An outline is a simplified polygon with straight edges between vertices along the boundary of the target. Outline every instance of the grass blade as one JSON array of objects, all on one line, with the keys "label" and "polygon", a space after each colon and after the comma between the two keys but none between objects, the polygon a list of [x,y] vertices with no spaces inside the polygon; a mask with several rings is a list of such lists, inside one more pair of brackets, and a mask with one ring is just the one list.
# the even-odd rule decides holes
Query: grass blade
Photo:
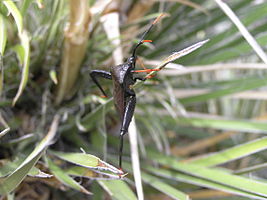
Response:
[{"label": "grass blade", "polygon": [[19,35],[22,34],[23,26],[23,21],[22,16],[20,12],[14,2],[10,0],[6,0],[2,2],[4,3],[4,4],[8,10],[12,15],[14,19],[15,20]]},{"label": "grass blade", "polygon": [[238,18],[228,5],[224,2],[220,0],[215,0],[215,1],[225,13],[232,21],[236,26],[239,30],[239,31],[247,41],[254,50],[263,61],[263,62],[267,64],[267,57],[265,53],[257,42],[247,29]]},{"label": "grass blade", "polygon": [[198,158],[195,160],[189,161],[189,163],[207,167],[222,164],[233,160],[242,158],[249,155],[265,150],[267,147],[267,137],[262,137],[264,138],[257,139],[244,144],[234,146],[234,147],[218,152],[209,155],[205,155],[200,158]]},{"label": "grass blade", "polygon": [[66,172],[66,173],[73,176],[89,178],[92,180],[92,179],[97,180],[117,180],[121,178],[120,175],[116,175],[108,173],[96,171],[97,170],[92,170],[87,168],[78,166],[75,166],[70,168],[64,171]]},{"label": "grass blade", "polygon": [[2,14],[0,14],[0,51],[1,55],[4,55],[5,47],[6,47],[7,35],[7,31],[4,18]]},{"label": "grass blade", "polygon": [[[187,200],[190,198],[186,194],[178,190],[170,185],[159,179],[144,172],[142,172],[141,177],[143,181],[150,185],[154,188],[171,197],[175,199],[183,200]],[[128,163],[124,163],[124,166],[127,171],[132,171],[132,168],[130,164]]]},{"label": "grass blade", "polygon": [[265,200],[266,198],[255,194],[243,191],[239,189],[234,188],[224,185],[214,182],[200,178],[194,176],[179,172],[174,172],[169,170],[159,169],[154,168],[150,166],[146,166],[145,169],[154,174],[160,176],[174,180],[180,181],[186,183],[192,184],[197,186],[201,186],[226,192],[250,198],[256,199]]},{"label": "grass blade", "polygon": [[27,83],[29,74],[30,58],[30,40],[28,35],[26,31],[23,31],[20,37],[21,41],[21,46],[24,48],[20,49],[21,51],[16,52],[21,55],[18,56],[21,58],[22,58],[23,66],[22,77],[20,83],[19,88],[16,95],[13,100],[12,105],[14,106],[21,95]]},{"label": "grass blade", "polygon": [[32,152],[16,170],[5,179],[3,181],[1,185],[0,186],[0,194],[5,194],[9,193],[15,189],[23,180],[31,169],[33,168],[36,163],[40,158],[46,149],[51,143],[55,137],[59,121],[59,116],[55,116],[49,131],[45,138],[38,144]]},{"label": "grass blade", "polygon": [[68,153],[51,151],[55,156],[59,157],[59,158],[77,165],[91,169],[104,170],[109,171],[116,174],[120,174],[124,173],[122,171],[107,163],[101,160],[95,156],[89,154],[81,153]]},{"label": "grass blade", "polygon": [[21,11],[21,15],[24,17],[29,7],[33,0],[24,0],[23,3]]},{"label": "grass blade", "polygon": [[87,190],[72,178],[68,175],[59,167],[53,163],[50,159],[46,158],[49,168],[51,171],[55,176],[58,179],[65,185],[78,191],[82,192],[86,194],[93,194]]},{"label": "grass blade", "polygon": [[138,200],[132,191],[124,181],[120,180],[109,180],[105,181],[101,180],[101,181],[99,180],[98,182],[101,186],[112,198],[112,199],[121,200]]},{"label": "grass blade", "polygon": [[[238,131],[243,132],[258,133],[262,133],[266,134],[267,132],[267,125],[266,123],[249,120],[228,119],[223,118],[218,116],[211,116],[213,117],[203,115],[202,117],[201,115],[198,117],[190,114],[186,117],[179,117],[179,119],[177,119],[177,123],[181,125],[187,125],[204,128],[211,128],[225,130]],[[217,119],[215,118],[218,117]]]},{"label": "grass blade", "polygon": [[180,99],[180,102],[186,105],[189,105],[193,103],[206,101],[212,99],[213,99],[240,92],[257,88],[265,86],[267,82],[266,81],[266,77],[257,77],[259,78],[254,78],[241,80],[237,82],[236,82],[227,88],[223,88],[217,89],[206,94],[197,95],[192,97],[188,97]]},{"label": "grass blade", "polygon": [[164,156],[159,154],[160,153],[154,153],[150,152],[149,154],[154,158],[154,160],[163,165],[169,166],[170,167],[176,170],[207,180],[218,183],[222,185],[223,185],[244,191],[249,193],[253,193],[253,194],[262,196],[267,197],[267,184],[259,181],[259,180],[256,181],[248,178],[230,174],[225,171],[218,169],[213,168],[213,169],[208,168],[192,164],[182,163],[177,161],[173,158]]},{"label": "grass blade", "polygon": [[175,188],[167,184],[162,180],[148,174],[144,173],[142,173],[142,178],[146,183],[150,185],[156,189],[169,196],[173,198],[174,199],[185,200],[189,200],[189,196],[182,192],[181,192]]}]

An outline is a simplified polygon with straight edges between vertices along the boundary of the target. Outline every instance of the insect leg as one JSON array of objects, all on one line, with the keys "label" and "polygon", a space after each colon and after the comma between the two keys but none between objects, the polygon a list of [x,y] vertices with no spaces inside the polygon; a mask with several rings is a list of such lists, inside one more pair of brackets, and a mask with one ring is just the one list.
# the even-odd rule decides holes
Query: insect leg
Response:
[{"label": "insect leg", "polygon": [[104,78],[109,79],[111,80],[112,78],[111,73],[103,70],[92,70],[90,73],[90,75],[95,84],[96,84],[106,98],[107,96],[103,89],[99,83],[97,79],[97,77],[101,77]]},{"label": "insect leg", "polygon": [[147,79],[144,77],[135,77],[134,79],[135,83],[137,80],[144,81]]},{"label": "insect leg", "polygon": [[156,69],[158,68],[154,69],[149,69],[139,70],[135,70],[132,72],[136,73],[140,72],[144,72],[148,73],[154,71],[159,71],[162,69]]},{"label": "insect leg", "polygon": [[120,140],[119,157],[119,166],[121,169],[122,164],[122,160],[123,142],[123,136],[127,133],[128,129],[129,126],[133,116],[136,103],[136,99],[134,91],[132,91],[133,93],[134,94],[130,96],[125,108],[124,116],[123,117],[121,130],[120,135]]}]

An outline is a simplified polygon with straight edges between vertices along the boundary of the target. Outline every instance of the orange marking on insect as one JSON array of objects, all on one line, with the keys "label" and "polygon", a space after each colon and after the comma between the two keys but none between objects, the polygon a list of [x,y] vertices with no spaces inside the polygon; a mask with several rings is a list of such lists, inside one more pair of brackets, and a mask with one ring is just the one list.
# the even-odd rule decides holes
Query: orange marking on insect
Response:
[{"label": "orange marking on insect", "polygon": [[99,96],[102,98],[107,98],[107,96],[103,95]]},{"label": "orange marking on insect", "polygon": [[149,43],[153,42],[151,41],[153,40],[142,40],[142,43],[148,42]]},{"label": "orange marking on insect", "polygon": [[155,77],[157,75],[150,75],[145,78],[148,79]]}]

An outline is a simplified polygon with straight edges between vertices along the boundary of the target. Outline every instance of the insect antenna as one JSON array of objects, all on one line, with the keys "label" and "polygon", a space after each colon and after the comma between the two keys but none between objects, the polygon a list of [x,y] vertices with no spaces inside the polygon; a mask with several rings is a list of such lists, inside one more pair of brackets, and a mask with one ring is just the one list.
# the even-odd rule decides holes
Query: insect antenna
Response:
[{"label": "insect antenna", "polygon": [[143,34],[141,37],[141,38],[137,45],[134,47],[132,56],[135,57],[136,51],[139,46],[145,42],[153,42],[150,40],[144,40],[145,36],[149,33],[152,28],[159,20],[164,14],[163,13],[159,15],[153,22],[150,26]]}]

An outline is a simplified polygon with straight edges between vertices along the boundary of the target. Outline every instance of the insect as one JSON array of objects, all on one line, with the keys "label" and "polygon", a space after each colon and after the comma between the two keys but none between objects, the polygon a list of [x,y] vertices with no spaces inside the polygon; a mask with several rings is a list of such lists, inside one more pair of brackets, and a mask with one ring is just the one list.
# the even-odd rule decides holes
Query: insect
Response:
[{"label": "insect", "polygon": [[[122,163],[123,137],[127,132],[134,113],[136,102],[136,95],[134,91],[131,86],[135,84],[137,80],[145,81],[145,80],[154,76],[155,71],[159,71],[165,67],[168,64],[179,58],[184,56],[196,50],[209,41],[209,39],[204,40],[194,44],[186,48],[176,52],[174,52],[166,58],[154,69],[135,70],[135,66],[137,58],[136,54],[137,50],[143,43],[148,42],[153,42],[150,40],[144,40],[147,34],[162,16],[162,14],[157,17],[149,27],[143,34],[140,40],[137,44],[133,49],[132,54],[125,63],[115,66],[111,67],[109,72],[101,70],[93,70],[89,73],[92,79],[101,91],[106,98],[107,96],[105,92],[99,83],[97,78],[100,77],[112,80],[113,82],[113,94],[115,107],[119,114],[121,121],[120,137],[119,156],[119,166],[121,170]],[[145,77],[135,77],[134,74],[140,72],[152,72]]]},{"label": "insect", "polygon": [[106,93],[101,86],[98,81],[98,77],[109,79],[113,81],[113,94],[115,107],[120,116],[121,124],[120,135],[119,158],[119,166],[121,170],[122,164],[123,140],[123,137],[127,132],[134,113],[136,102],[136,96],[135,91],[130,87],[138,80],[144,81],[149,77],[145,78],[141,77],[134,77],[134,74],[138,72],[145,72],[158,71],[161,69],[155,69],[135,70],[135,68],[137,57],[136,53],[138,48],[145,42],[153,42],[150,40],[144,40],[148,33],[157,22],[161,18],[162,14],[157,17],[149,27],[143,34],[140,40],[137,44],[133,49],[132,54],[125,63],[115,66],[110,67],[110,72],[101,70],[92,70],[90,73],[91,78],[101,91],[105,97],[107,97]]}]

